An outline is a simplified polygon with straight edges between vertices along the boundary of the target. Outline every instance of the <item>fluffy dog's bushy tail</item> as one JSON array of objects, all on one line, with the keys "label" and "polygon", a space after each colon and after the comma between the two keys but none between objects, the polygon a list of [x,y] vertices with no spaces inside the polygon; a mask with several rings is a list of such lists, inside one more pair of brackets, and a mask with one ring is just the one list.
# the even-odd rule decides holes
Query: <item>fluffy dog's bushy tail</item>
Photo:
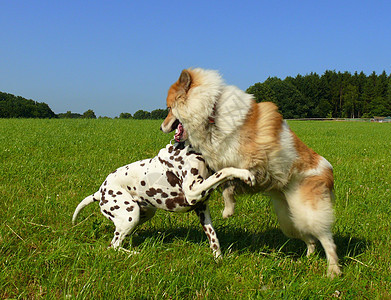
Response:
[{"label": "fluffy dog's bushy tail", "polygon": [[95,198],[94,199],[94,194],[87,197],[79,203],[75,210],[75,211],[72,218],[72,224],[74,225],[76,224],[76,220],[78,215],[83,208],[88,205],[95,201],[100,201]]}]

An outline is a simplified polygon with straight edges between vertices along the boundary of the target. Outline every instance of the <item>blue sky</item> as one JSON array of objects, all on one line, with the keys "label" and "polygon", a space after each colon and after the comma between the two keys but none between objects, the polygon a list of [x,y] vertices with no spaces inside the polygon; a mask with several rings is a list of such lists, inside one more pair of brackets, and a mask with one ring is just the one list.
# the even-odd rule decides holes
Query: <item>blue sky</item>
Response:
[{"label": "blue sky", "polygon": [[322,75],[325,70],[377,72],[391,73],[391,1],[184,1],[36,1],[0,0],[0,91],[6,92],[47,103],[55,113],[70,111],[81,113],[92,108],[97,115],[114,117],[123,112],[133,113],[139,109],[150,110],[165,107],[165,99],[168,88],[178,77],[182,69],[189,67],[200,67],[220,70],[226,82],[245,89],[256,82],[264,82],[270,75],[282,78],[315,72]]}]

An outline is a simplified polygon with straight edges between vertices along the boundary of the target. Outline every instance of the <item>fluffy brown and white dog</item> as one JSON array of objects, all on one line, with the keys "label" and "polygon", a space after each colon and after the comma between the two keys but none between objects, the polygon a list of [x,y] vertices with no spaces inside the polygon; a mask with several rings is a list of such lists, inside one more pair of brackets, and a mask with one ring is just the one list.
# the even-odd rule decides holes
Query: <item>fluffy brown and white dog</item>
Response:
[{"label": "fluffy brown and white dog", "polygon": [[[305,145],[290,129],[273,103],[267,102],[256,103],[251,95],[234,86],[226,85],[217,71],[196,68],[183,70],[179,78],[169,89],[167,99],[168,115],[161,126],[163,132],[170,132],[177,128],[179,123],[182,124],[179,139],[188,139],[192,146],[201,153],[207,164],[215,171],[228,167],[248,169],[256,176],[258,191],[266,192],[271,197],[282,231],[289,237],[302,239],[307,245],[307,256],[314,252],[316,240],[319,240],[325,250],[328,262],[328,275],[332,277],[340,273],[336,248],[332,235],[331,228],[334,221],[333,208],[333,168],[327,160]],[[232,215],[235,201],[233,197],[233,186],[223,190],[226,207],[223,213],[224,217]]]}]

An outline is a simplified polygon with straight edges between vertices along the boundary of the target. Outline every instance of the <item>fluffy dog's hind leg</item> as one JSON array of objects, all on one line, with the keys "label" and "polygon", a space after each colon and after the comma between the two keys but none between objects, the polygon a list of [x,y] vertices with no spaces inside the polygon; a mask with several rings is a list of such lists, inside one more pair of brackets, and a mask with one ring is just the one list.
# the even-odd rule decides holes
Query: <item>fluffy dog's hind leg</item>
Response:
[{"label": "fluffy dog's hind leg", "polygon": [[311,254],[315,246],[315,239],[319,240],[325,251],[328,263],[328,276],[333,277],[340,274],[338,262],[338,257],[336,251],[336,246],[333,240],[331,228],[334,220],[332,202],[332,193],[322,181],[316,181],[309,178],[301,183],[297,188],[293,189],[286,193],[287,213],[288,211],[293,228],[292,232],[298,233],[297,237],[305,241],[308,249],[306,254]]},{"label": "fluffy dog's hind leg", "polygon": [[316,238],[315,238],[311,235],[304,235],[302,238],[306,244],[307,246],[307,257],[314,253],[316,245]]},{"label": "fluffy dog's hind leg", "polygon": [[323,236],[318,237],[319,241],[320,241],[325,251],[328,263],[328,271],[327,273],[329,277],[333,278],[341,273],[338,262],[338,257],[336,251],[336,246],[333,240],[331,233]]},{"label": "fluffy dog's hind leg", "polygon": [[271,193],[272,202],[274,207],[275,212],[279,221],[280,228],[287,237],[294,238],[302,239],[306,243],[307,247],[307,256],[309,256],[314,252],[316,244],[316,238],[310,234],[302,234],[297,230],[293,220],[292,219],[292,214],[290,211],[285,195],[279,192]]},{"label": "fluffy dog's hind leg", "polygon": [[296,229],[294,223],[292,219],[290,210],[286,199],[284,194],[280,192],[269,192],[271,197],[273,206],[279,222],[280,227],[282,231],[287,237],[292,238],[301,238],[300,234]]}]

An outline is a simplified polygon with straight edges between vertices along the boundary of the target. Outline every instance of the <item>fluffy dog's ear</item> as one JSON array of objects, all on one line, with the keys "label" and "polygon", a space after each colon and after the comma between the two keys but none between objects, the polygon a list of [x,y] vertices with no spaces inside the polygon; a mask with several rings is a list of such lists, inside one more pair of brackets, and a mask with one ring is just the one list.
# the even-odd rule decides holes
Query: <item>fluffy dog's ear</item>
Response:
[{"label": "fluffy dog's ear", "polygon": [[188,70],[183,70],[180,76],[178,81],[180,85],[185,91],[187,93],[190,88],[191,82],[192,81],[191,76]]}]

